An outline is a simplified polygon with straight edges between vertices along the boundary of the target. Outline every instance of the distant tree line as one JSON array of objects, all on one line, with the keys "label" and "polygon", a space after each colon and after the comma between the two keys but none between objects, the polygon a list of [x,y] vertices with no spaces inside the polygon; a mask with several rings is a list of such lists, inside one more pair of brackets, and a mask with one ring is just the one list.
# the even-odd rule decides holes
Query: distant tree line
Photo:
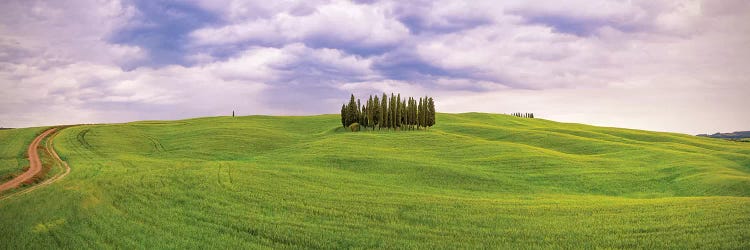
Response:
[{"label": "distant tree line", "polygon": [[722,133],[718,132],[711,135],[705,134],[700,134],[696,136],[698,136],[716,138],[726,139],[735,140],[739,140],[743,139],[750,138],[750,131],[735,131],[737,132],[727,133]]},{"label": "distant tree line", "polygon": [[511,115],[524,118],[534,118],[534,114],[532,113],[522,113],[518,112],[520,113],[512,113]]},{"label": "distant tree line", "polygon": [[384,92],[381,99],[377,95],[369,97],[364,105],[352,94],[348,103],[342,105],[341,112],[341,121],[343,126],[351,128],[352,131],[358,131],[360,126],[374,130],[375,128],[382,129],[406,129],[411,130],[430,127],[435,125],[435,109],[433,97],[420,97],[418,100],[412,97],[402,99],[400,95],[391,94],[390,99]]}]

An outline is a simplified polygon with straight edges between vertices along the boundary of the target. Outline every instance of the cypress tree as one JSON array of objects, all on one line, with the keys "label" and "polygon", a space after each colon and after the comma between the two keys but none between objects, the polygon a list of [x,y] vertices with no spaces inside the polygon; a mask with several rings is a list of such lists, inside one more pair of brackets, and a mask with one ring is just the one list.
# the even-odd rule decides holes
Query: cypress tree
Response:
[{"label": "cypress tree", "polygon": [[391,95],[390,103],[388,106],[388,127],[391,128],[396,129],[396,96],[394,96],[392,92]]},{"label": "cypress tree", "polygon": [[368,116],[368,107],[367,99],[362,106],[362,116],[361,114],[362,119],[360,122],[363,127],[363,129],[366,129],[369,123]]},{"label": "cypress tree", "polygon": [[362,112],[361,107],[360,100],[358,99],[356,100],[357,104],[357,117],[355,122],[360,123],[361,123]]},{"label": "cypress tree", "polygon": [[367,104],[367,108],[368,112],[367,113],[368,125],[372,127],[374,130],[374,110],[373,99],[372,95],[370,95]]},{"label": "cypress tree", "polygon": [[416,128],[414,129],[418,129],[418,103],[417,99],[413,98],[412,103],[413,101],[412,113],[413,111],[413,116],[412,125]]},{"label": "cypress tree", "polygon": [[397,100],[398,106],[398,111],[397,109],[398,119],[398,124],[400,129],[403,130],[405,125],[405,124],[403,121],[404,117],[403,108],[403,103],[401,99],[399,99]]},{"label": "cypress tree", "polygon": [[380,106],[380,101],[378,95],[375,95],[373,101],[373,111],[374,113],[373,118],[374,116],[373,131],[375,125],[380,125],[382,120],[382,116],[380,115],[381,111]]},{"label": "cypress tree", "polygon": [[346,104],[342,104],[341,113],[341,118],[342,126],[345,127],[346,127],[347,118],[346,113],[347,115]]},{"label": "cypress tree", "polygon": [[416,127],[417,112],[416,105],[416,100],[412,97],[410,97],[410,121],[409,123],[412,127],[412,129],[415,129]]},{"label": "cypress tree", "polygon": [[412,99],[413,98],[409,97],[406,102],[406,122],[408,129],[412,130],[411,123],[411,113],[412,103]]},{"label": "cypress tree", "polygon": [[[423,128],[428,129],[436,123],[436,115],[434,99],[428,96],[420,97],[419,99],[412,97],[406,97],[402,99],[400,93],[396,94],[392,93],[390,98],[384,92],[381,99],[376,95],[371,95],[363,102],[351,93],[349,103],[344,103],[341,108],[341,120],[342,126],[347,127],[354,123],[358,123],[365,128],[370,127],[373,131],[377,125],[379,129],[384,128],[398,130],[411,130]],[[515,112],[510,115],[525,118],[534,118],[533,113],[527,113]]]},{"label": "cypress tree", "polygon": [[353,123],[355,123],[358,115],[357,112],[357,106],[354,95],[352,94],[350,98],[349,104],[347,106],[347,120],[346,125],[347,127]]},{"label": "cypress tree", "polygon": [[396,128],[401,129],[401,99],[399,99],[399,96],[402,94],[398,94],[397,96],[396,94],[396,98],[394,101],[396,104],[395,114],[394,117],[396,117],[396,122],[393,126]]},{"label": "cypress tree", "polygon": [[406,101],[402,99],[400,107],[401,119],[402,129],[403,129],[408,126],[408,125],[406,121]]},{"label": "cypress tree", "polygon": [[401,125],[401,109],[400,92],[396,97],[395,101],[396,105],[395,108],[395,121],[394,128],[399,128]]},{"label": "cypress tree", "polygon": [[431,125],[429,124],[430,116],[429,107],[428,98],[426,95],[423,100],[423,105],[422,109],[425,115],[423,116],[423,120],[422,122],[425,129],[429,127]]},{"label": "cypress tree", "polygon": [[388,108],[387,95],[384,93],[383,93],[381,101],[381,107],[380,105],[381,111],[381,123],[379,127],[380,128],[387,128],[388,122]]},{"label": "cypress tree", "polygon": [[422,119],[424,115],[424,112],[422,112],[422,108],[423,104],[422,98],[420,96],[419,102],[417,108],[417,127],[418,129],[423,126]]},{"label": "cypress tree", "polygon": [[435,111],[434,102],[431,96],[428,99],[428,103],[427,107],[428,111],[428,120],[427,124],[429,128],[435,124]]},{"label": "cypress tree", "polygon": [[407,100],[405,99],[403,99],[401,105],[402,111],[402,126],[406,129],[408,129],[408,111],[407,106],[408,108]]}]

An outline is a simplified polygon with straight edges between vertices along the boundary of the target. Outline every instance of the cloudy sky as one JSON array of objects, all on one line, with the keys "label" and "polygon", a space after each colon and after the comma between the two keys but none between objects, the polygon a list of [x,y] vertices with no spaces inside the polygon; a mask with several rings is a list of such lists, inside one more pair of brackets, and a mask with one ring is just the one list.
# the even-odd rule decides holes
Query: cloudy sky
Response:
[{"label": "cloudy sky", "polygon": [[232,0],[142,1],[79,0],[67,1],[4,0],[0,2],[0,126],[4,127],[182,118],[232,114],[276,114],[295,115],[337,113],[350,93],[361,95],[396,92],[415,96],[434,95],[438,112],[534,112],[538,117],[561,121],[696,134],[750,129],[750,0],[697,1],[647,0],[615,1],[577,0],[565,1],[236,1]]}]

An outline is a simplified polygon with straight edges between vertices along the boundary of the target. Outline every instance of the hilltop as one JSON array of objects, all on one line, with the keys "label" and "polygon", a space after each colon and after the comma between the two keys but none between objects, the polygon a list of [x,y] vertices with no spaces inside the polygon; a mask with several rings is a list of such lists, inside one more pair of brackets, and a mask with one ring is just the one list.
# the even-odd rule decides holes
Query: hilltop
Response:
[{"label": "hilltop", "polygon": [[[211,117],[174,121],[146,121],[118,124],[86,125],[61,129],[54,142],[55,151],[70,164],[71,174],[49,186],[0,202],[0,248],[190,248],[201,247],[224,248],[514,248],[525,247],[586,248],[750,248],[750,156],[750,145],[680,134],[591,126],[484,113],[436,114],[437,124],[430,129],[398,132],[365,130],[354,134],[342,127],[340,115],[288,117],[276,116]],[[20,136],[34,138],[32,132]]]},{"label": "hilltop", "polygon": [[706,134],[699,134],[698,136],[714,138],[729,139],[737,139],[750,138],[750,131],[735,131],[737,132],[727,133],[715,133],[710,135]]}]

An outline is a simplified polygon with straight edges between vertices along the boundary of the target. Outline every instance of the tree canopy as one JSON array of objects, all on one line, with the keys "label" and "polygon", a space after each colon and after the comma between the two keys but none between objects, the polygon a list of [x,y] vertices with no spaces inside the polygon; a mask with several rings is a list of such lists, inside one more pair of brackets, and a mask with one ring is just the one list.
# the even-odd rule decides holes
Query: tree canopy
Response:
[{"label": "tree canopy", "polygon": [[435,125],[435,103],[432,97],[425,96],[418,99],[418,100],[413,97],[402,98],[400,94],[395,94],[391,93],[390,97],[384,92],[380,100],[377,95],[369,97],[364,104],[352,94],[348,102],[342,105],[341,112],[341,118],[342,126],[349,127],[355,123],[359,126],[373,130],[377,129],[409,130],[426,129]]}]

